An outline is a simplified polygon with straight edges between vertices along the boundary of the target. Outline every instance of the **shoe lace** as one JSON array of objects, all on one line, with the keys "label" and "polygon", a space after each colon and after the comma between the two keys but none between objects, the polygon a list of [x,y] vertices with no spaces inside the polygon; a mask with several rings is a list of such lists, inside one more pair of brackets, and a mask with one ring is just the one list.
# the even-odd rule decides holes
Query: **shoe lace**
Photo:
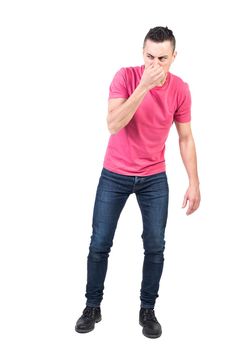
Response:
[{"label": "shoe lace", "polygon": [[154,313],[154,309],[145,309],[144,314],[143,316],[145,321],[147,320],[148,321],[157,321],[157,320]]},{"label": "shoe lace", "polygon": [[86,318],[90,318],[91,317],[93,313],[93,309],[89,307],[86,307],[83,312],[83,317]]}]

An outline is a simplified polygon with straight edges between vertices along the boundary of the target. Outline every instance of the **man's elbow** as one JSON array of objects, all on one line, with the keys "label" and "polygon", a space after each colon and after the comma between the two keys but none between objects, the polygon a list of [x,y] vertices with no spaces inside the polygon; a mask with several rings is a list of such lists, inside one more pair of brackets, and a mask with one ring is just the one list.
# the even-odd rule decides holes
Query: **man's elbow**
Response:
[{"label": "man's elbow", "polygon": [[179,143],[182,143],[187,144],[193,142],[193,138],[192,134],[188,134],[190,135],[180,135],[179,138]]},{"label": "man's elbow", "polygon": [[117,134],[116,133],[117,131],[109,126],[108,125],[108,129],[111,135]]},{"label": "man's elbow", "polygon": [[107,126],[109,131],[111,135],[114,135],[117,131],[115,127],[111,121],[109,119],[109,115],[107,118]]}]

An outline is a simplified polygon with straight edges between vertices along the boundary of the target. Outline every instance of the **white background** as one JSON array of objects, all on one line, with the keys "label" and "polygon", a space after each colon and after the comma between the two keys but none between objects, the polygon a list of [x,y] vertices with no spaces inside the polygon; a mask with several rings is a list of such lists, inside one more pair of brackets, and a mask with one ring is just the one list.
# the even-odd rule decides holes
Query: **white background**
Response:
[{"label": "white background", "polygon": [[[1,1],[0,16],[1,123],[0,128],[0,216],[1,234],[0,251],[1,283],[0,312],[2,349],[94,349],[117,349],[131,346],[138,349],[233,349],[233,204],[233,95],[233,34],[231,1],[99,1],[9,1]],[[142,48],[143,40],[149,29],[158,25],[167,26],[172,29],[177,41],[177,57],[170,70],[189,84],[192,96],[192,126],[197,150],[202,199],[200,209],[190,217],[181,206],[188,183],[186,172],[180,157],[176,128],[172,127],[167,144],[166,157],[168,178],[170,189],[170,202],[166,238],[165,263],[155,313],[163,328],[162,337],[153,340],[144,337],[138,323],[140,282],[143,257],[141,214],[135,196],[130,196],[120,217],[110,257],[102,305],[102,320],[90,334],[79,334],[74,331],[75,323],[85,306],[86,260],[91,233],[91,221],[95,193],[109,136],[106,123],[108,88],[115,73],[121,66],[143,65]]]}]

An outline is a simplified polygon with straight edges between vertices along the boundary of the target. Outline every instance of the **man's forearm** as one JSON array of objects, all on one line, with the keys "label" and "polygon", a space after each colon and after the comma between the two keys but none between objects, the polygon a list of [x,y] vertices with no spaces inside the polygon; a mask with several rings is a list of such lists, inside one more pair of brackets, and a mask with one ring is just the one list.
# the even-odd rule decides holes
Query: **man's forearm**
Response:
[{"label": "man's forearm", "polygon": [[108,121],[109,129],[113,134],[118,132],[118,131],[124,127],[129,123],[143,99],[148,90],[144,87],[140,85],[137,86],[137,87],[129,98],[121,105],[119,107],[108,113]]},{"label": "man's forearm", "polygon": [[187,172],[189,179],[189,184],[198,186],[199,184],[199,179],[197,169],[197,159],[195,145],[194,140],[192,136],[190,136],[179,141],[180,149],[181,156]]}]

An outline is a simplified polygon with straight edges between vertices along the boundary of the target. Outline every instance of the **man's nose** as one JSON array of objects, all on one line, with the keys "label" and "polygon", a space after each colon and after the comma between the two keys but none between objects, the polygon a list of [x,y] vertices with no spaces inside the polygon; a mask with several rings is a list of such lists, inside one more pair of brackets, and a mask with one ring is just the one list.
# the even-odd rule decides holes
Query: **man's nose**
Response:
[{"label": "man's nose", "polygon": [[159,66],[161,62],[160,61],[158,58],[155,58],[154,62],[155,64],[159,64]]}]

